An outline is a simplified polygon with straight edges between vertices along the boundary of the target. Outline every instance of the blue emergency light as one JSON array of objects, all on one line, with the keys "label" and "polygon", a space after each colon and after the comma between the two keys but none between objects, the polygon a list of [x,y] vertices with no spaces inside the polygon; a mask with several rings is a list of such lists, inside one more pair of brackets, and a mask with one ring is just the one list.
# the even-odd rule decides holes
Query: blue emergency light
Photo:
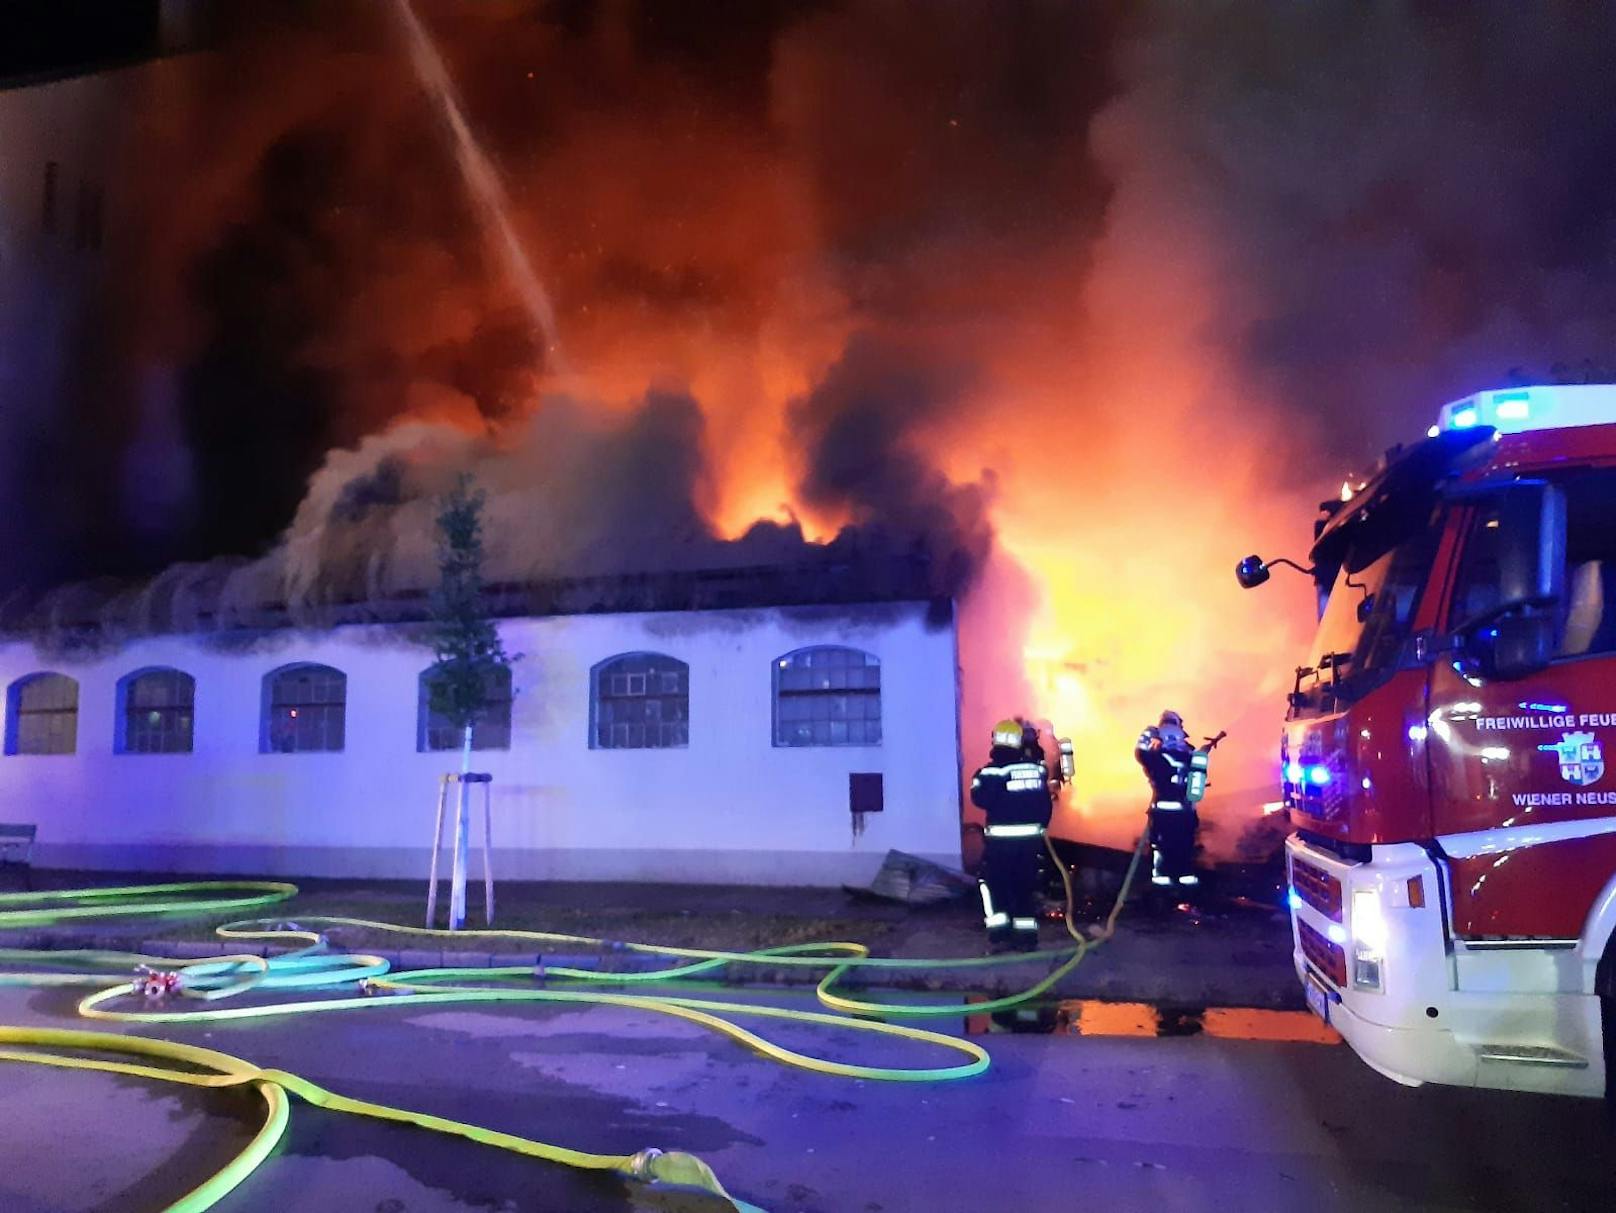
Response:
[{"label": "blue emergency light", "polygon": [[1509,433],[1616,423],[1616,385],[1546,385],[1483,391],[1445,405],[1432,432],[1469,429],[1484,425],[1503,433]]},{"label": "blue emergency light", "polygon": [[1311,763],[1305,764],[1292,760],[1285,764],[1283,772],[1286,784],[1302,790],[1304,785],[1320,789],[1332,782],[1332,774],[1328,766],[1322,763]]}]

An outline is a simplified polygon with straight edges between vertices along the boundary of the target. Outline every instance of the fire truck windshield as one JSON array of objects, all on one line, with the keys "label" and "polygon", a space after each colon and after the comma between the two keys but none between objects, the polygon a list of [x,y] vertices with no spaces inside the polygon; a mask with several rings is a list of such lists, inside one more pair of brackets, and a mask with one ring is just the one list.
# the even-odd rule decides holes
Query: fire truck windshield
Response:
[{"label": "fire truck windshield", "polygon": [[[1316,633],[1310,669],[1298,678],[1296,712],[1332,711],[1338,704],[1353,701],[1384,681],[1398,666],[1422,588],[1431,564],[1439,532],[1431,517],[1425,515],[1425,524],[1410,528],[1412,533],[1380,554],[1348,551],[1336,576]],[[1371,554],[1375,557],[1356,572],[1350,571]]]}]

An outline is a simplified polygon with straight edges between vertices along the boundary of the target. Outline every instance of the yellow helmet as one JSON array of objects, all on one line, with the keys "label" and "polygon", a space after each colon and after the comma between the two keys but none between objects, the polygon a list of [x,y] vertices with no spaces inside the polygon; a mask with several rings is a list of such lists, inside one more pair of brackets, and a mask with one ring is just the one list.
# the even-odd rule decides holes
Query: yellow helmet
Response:
[{"label": "yellow helmet", "polygon": [[992,745],[1018,748],[1022,745],[1023,727],[1019,721],[1012,719],[1000,720],[994,727],[992,734]]}]

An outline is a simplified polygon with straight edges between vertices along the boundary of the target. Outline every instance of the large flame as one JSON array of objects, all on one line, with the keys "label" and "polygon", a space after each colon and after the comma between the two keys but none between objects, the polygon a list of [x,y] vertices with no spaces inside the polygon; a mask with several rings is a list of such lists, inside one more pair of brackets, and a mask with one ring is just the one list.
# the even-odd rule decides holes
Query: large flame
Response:
[{"label": "large flame", "polygon": [[[495,494],[496,555],[530,543],[521,571],[564,562],[566,542],[603,542],[678,499],[720,540],[744,536],[758,519],[798,525],[806,542],[829,542],[845,525],[956,528],[986,521],[997,541],[961,602],[965,766],[978,762],[992,720],[1025,712],[1075,740],[1080,774],[1060,821],[1066,833],[1123,843],[1139,821],[1145,786],[1130,753],[1139,729],[1172,706],[1201,734],[1231,733],[1215,765],[1210,815],[1252,813],[1269,797],[1276,723],[1309,608],[1300,582],[1243,597],[1231,569],[1247,551],[1295,550],[1311,515],[1310,483],[1339,473],[1309,458],[1309,424],[1239,346],[1257,306],[1215,154],[1229,150],[1191,121],[1220,81],[1196,79],[1195,26],[1160,11],[1145,36],[1099,6],[855,5],[737,27],[716,50],[701,22],[625,3],[550,22],[520,4],[424,4],[407,40],[362,5],[250,48],[151,67],[129,177],[151,183],[130,338],[142,367],[185,366],[176,406],[197,454],[191,506],[217,549],[244,536],[208,533],[270,448],[301,478],[328,450],[283,547],[289,560],[356,559],[376,541],[417,542],[424,509],[337,544],[330,519],[399,495],[414,466],[480,467]],[[507,264],[514,243],[531,255],[545,298]],[[658,393],[692,402],[699,426],[671,407],[644,422]],[[423,37],[440,42],[453,99]],[[1184,57],[1167,72],[1150,69],[1151,53]],[[636,514],[643,481],[661,492]]]},{"label": "large flame", "polygon": [[[28,415],[13,462],[52,483],[10,494],[0,533],[66,577],[276,546],[260,570],[263,593],[316,594],[333,565],[382,594],[430,568],[430,494],[467,467],[492,490],[490,550],[510,576],[554,574],[610,551],[621,558],[777,559],[852,527],[923,536],[936,557],[955,539],[978,565],[960,607],[965,765],[975,762],[994,718],[1026,712],[1077,741],[1079,774],[1060,821],[1067,833],[1123,843],[1137,826],[1145,786],[1129,754],[1138,730],[1170,705],[1200,734],[1230,731],[1213,768],[1211,845],[1230,850],[1239,816],[1269,799],[1277,718],[1311,609],[1300,578],[1240,595],[1230,569],[1247,552],[1297,554],[1318,497],[1388,444],[1424,429],[1428,409],[1504,372],[1601,351],[1615,292],[1603,258],[1615,235],[1596,166],[1611,163],[1609,14],[1536,12],[1455,29],[1419,6],[1325,13],[1276,6],[1234,22],[1220,5],[945,3],[928,0],[722,6],[415,0],[410,8],[333,0],[316,6],[232,6],[217,47],[106,76],[96,133],[126,156],[108,169],[109,237],[92,261],[109,294],[74,322],[92,345],[71,363],[72,402]],[[72,106],[78,81],[27,92]]]}]

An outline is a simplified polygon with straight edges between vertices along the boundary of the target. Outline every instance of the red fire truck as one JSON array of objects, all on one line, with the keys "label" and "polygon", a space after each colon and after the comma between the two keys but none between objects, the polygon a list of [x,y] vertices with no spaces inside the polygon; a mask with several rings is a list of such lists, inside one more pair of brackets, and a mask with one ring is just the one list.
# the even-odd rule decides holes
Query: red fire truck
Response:
[{"label": "red fire truck", "polygon": [[[1377,471],[1322,508],[1308,565],[1320,591],[1321,615],[1308,663],[1297,669],[1281,744],[1283,794],[1297,830],[1287,844],[1294,962],[1309,1002],[1371,1067],[1404,1084],[1430,1082],[1599,1096],[1616,1082],[1616,889],[1616,771],[1607,770],[1606,747],[1616,748],[1616,386],[1574,385],[1485,391],[1446,405],[1425,440],[1390,452]],[[1272,563],[1252,556],[1237,571],[1247,589],[1268,579]]]}]

